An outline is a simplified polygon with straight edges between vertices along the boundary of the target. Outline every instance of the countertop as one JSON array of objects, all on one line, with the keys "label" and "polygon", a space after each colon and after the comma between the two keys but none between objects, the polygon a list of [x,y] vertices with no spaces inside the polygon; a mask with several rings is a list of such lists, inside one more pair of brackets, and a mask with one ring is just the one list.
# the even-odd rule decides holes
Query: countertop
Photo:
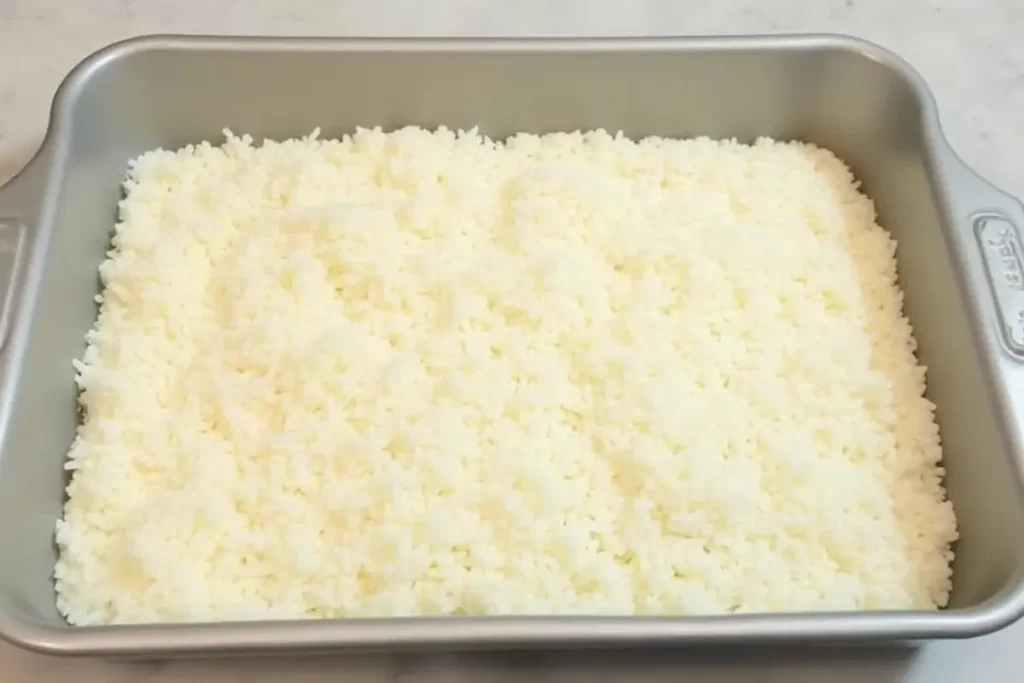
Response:
[{"label": "countertop", "polygon": [[[0,183],[10,177],[29,159],[44,133],[50,98],[63,75],[90,51],[123,37],[153,32],[375,36],[454,35],[663,35],[824,31],[849,33],[879,42],[904,56],[923,73],[937,96],[947,136],[966,161],[994,183],[1024,197],[1024,4],[1017,0],[771,0],[707,0],[703,3],[667,0],[279,0],[1,0],[0,5]],[[343,680],[355,683],[413,681],[742,681],[910,681],[921,683],[1024,681],[1024,625],[1023,621],[999,633],[968,641],[927,644],[917,649],[754,649],[608,652],[292,658],[288,659],[124,663],[46,658],[0,643],[0,681],[229,683],[235,681],[287,681],[291,683]]]}]

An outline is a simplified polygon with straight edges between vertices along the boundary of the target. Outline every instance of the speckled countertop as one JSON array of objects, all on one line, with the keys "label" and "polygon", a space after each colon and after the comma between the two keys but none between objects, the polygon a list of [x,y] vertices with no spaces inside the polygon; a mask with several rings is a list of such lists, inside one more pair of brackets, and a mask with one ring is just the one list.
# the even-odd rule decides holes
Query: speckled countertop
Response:
[{"label": "speckled countertop", "polygon": [[[1024,2],[1017,0],[709,0],[700,3],[675,0],[349,0],[0,0],[0,183],[10,177],[28,160],[44,134],[50,98],[63,75],[88,52],[123,37],[153,32],[375,36],[624,35],[714,34],[816,31],[843,32],[874,40],[900,53],[921,71],[936,93],[948,137],[963,157],[988,179],[1019,196],[1024,196]],[[123,663],[57,659],[26,653],[0,642],[0,681],[134,682],[335,681],[371,682],[426,681],[778,681],[912,681],[916,683],[1005,682],[1024,680],[1024,621],[995,635],[969,641],[930,644],[918,649],[829,650],[776,648],[761,650],[445,655]]]}]

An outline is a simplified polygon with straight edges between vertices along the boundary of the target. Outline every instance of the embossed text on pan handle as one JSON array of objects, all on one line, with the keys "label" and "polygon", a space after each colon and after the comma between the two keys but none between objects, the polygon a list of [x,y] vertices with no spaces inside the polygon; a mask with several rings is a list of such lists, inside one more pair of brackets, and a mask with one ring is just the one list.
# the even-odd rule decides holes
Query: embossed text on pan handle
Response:
[{"label": "embossed text on pan handle", "polygon": [[997,214],[986,214],[977,218],[974,225],[977,238],[996,305],[1002,339],[1008,352],[1024,361],[1024,243],[1016,226],[1007,217]]}]

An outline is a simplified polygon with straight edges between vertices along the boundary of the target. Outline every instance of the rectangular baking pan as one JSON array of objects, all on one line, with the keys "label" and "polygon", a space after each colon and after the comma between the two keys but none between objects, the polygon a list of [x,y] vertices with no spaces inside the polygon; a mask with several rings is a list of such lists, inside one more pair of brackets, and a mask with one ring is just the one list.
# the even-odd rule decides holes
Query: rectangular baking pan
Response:
[{"label": "rectangular baking pan", "polygon": [[[73,70],[55,96],[47,138],[27,168],[0,191],[0,607],[0,634],[18,645],[50,653],[139,657],[308,650],[639,645],[688,643],[899,640],[971,636],[998,629],[1024,613],[1024,433],[1024,241],[1024,207],[965,168],[944,139],[933,98],[919,76],[897,57],[877,46],[840,36],[545,40],[366,40],[158,36],[129,40],[98,51]],[[54,524],[61,512],[66,476],[62,466],[77,423],[71,360],[80,356],[96,314],[97,268],[108,248],[127,160],[146,150],[220,138],[222,128],[276,138],[303,135],[319,125],[327,136],[341,135],[358,126],[480,127],[488,136],[602,127],[637,137],[649,135],[800,139],[828,147],[850,164],[899,243],[898,259],[907,312],[913,323],[944,440],[948,491],[960,521],[951,605],[943,611],[773,614],[675,618],[566,618],[544,617],[350,620],[70,628],[53,606]]]}]

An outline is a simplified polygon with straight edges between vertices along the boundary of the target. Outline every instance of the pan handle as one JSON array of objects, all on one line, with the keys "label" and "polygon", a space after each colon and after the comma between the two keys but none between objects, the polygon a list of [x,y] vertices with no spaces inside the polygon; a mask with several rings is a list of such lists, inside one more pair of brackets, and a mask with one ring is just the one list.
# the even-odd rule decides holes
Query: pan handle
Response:
[{"label": "pan handle", "polygon": [[1024,245],[1017,223],[1003,213],[987,212],[975,217],[972,225],[997,313],[1002,340],[1008,351],[1016,358],[1024,360]]},{"label": "pan handle", "polygon": [[963,188],[954,197],[953,215],[961,217],[969,231],[960,235],[968,263],[976,263],[984,273],[988,297],[992,303],[1001,340],[1006,351],[1018,361],[1024,361],[1024,231],[1024,206],[1018,199],[994,186],[953,155],[953,163],[947,165],[953,176],[947,179],[951,187]]},{"label": "pan handle", "polygon": [[53,146],[45,142],[26,165],[5,183],[0,183],[0,216],[17,216],[26,222],[37,213],[45,189],[46,177]]},{"label": "pan handle", "polygon": [[36,155],[30,163],[5,184],[0,187],[0,352],[6,347],[18,296],[18,287],[25,265],[30,229],[37,224],[45,185],[45,154],[41,152]]}]

